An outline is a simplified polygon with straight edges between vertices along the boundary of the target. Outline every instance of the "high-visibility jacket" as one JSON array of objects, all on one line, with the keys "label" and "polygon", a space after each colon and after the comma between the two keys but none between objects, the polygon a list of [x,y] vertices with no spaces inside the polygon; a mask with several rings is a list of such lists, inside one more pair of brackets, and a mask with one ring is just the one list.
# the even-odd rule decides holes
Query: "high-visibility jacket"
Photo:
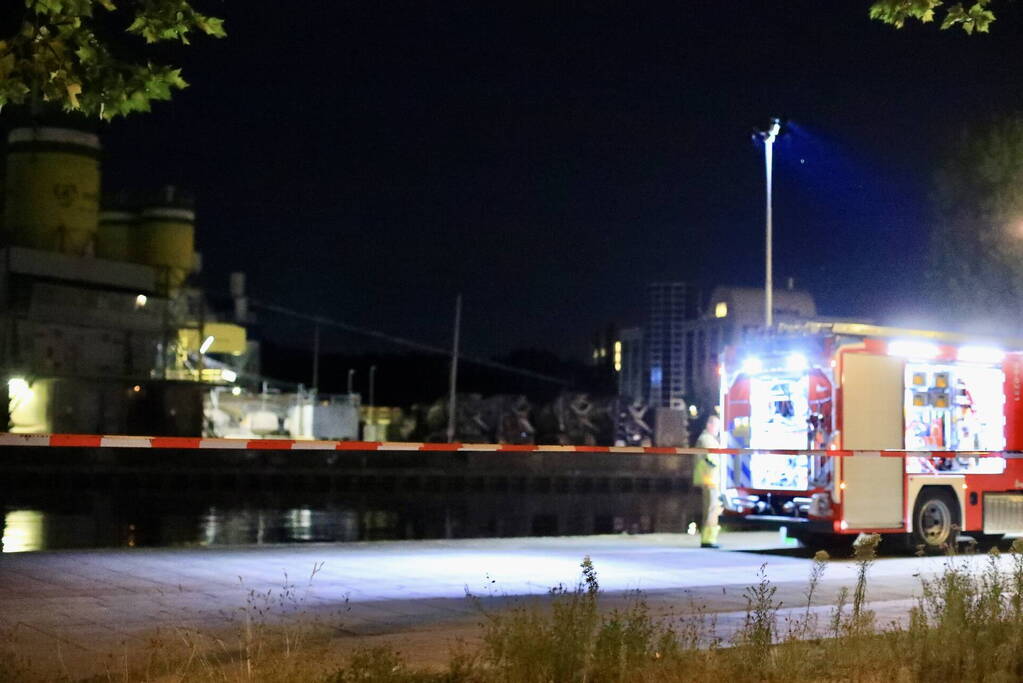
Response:
[{"label": "high-visibility jacket", "polygon": [[[693,484],[700,487],[709,488],[718,488],[719,467],[721,466],[721,454],[709,454],[697,455],[697,461],[694,467]],[[700,434],[696,443],[696,448],[720,448],[720,442],[710,433],[705,431]]]}]

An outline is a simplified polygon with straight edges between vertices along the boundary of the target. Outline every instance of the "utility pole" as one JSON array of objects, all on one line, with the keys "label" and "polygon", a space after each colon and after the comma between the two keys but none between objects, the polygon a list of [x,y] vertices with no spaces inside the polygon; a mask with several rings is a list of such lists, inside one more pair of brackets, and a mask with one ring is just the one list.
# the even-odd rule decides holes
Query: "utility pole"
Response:
[{"label": "utility pole", "polygon": [[[198,336],[200,347],[198,361],[198,380],[201,384],[204,380],[205,358],[205,352],[203,348],[206,339],[205,320],[205,298],[201,290],[197,290],[198,298],[199,327]],[[187,293],[183,289],[183,293],[187,298]]]},{"label": "utility pole", "polygon": [[462,298],[460,293],[456,296],[453,341],[450,371],[449,388],[448,422],[447,429],[447,442],[454,443],[455,433],[456,394],[457,388],[457,374],[459,350],[460,327]]},{"label": "utility pole", "polygon": [[374,364],[370,366],[369,373],[369,400],[368,421],[372,428],[373,440],[378,440],[376,432],[375,407],[375,383],[376,365]]},{"label": "utility pole", "polygon": [[318,394],[318,388],[320,345],[320,326],[317,321],[314,328],[314,344],[312,370],[312,381],[311,385],[314,395]]},{"label": "utility pole", "polygon": [[350,397],[354,393],[353,388],[354,390],[353,382],[354,378],[355,370],[354,368],[349,368],[347,378],[347,392]]}]

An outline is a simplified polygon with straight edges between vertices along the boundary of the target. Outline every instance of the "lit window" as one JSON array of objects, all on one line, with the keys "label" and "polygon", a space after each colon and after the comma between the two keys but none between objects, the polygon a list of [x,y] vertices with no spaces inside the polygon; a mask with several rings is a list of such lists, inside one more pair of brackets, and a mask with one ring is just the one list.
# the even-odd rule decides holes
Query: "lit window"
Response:
[{"label": "lit window", "polygon": [[620,372],[622,367],[622,341],[615,341],[613,349],[613,366],[615,372]]},{"label": "lit window", "polygon": [[722,301],[715,304],[715,318],[723,318],[727,317],[728,313],[728,307],[727,302]]}]

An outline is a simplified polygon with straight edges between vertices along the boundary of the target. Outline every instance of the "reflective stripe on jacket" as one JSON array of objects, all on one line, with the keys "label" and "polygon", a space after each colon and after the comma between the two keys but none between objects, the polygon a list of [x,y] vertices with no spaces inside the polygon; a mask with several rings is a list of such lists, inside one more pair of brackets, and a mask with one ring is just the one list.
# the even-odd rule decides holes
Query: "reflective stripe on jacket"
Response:
[{"label": "reflective stripe on jacket", "polygon": [[[718,468],[721,463],[721,454],[704,454],[698,456],[694,467],[693,480],[693,485],[708,488],[716,488],[718,484]],[[696,448],[720,448],[720,442],[709,432],[705,431],[700,434],[696,443]]]}]

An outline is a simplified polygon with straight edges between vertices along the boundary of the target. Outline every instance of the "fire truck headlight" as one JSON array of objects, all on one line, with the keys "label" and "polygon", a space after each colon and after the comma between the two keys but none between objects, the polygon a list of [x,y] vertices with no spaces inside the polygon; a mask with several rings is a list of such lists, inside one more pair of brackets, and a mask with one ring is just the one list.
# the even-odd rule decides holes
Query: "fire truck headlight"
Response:
[{"label": "fire truck headlight", "polygon": [[14,400],[22,400],[26,397],[31,395],[32,390],[28,382],[23,377],[14,377],[8,380],[8,393],[10,398]]},{"label": "fire truck headlight", "polygon": [[805,355],[798,353],[791,353],[786,360],[786,369],[790,371],[799,372],[806,370],[808,367],[808,361]]},{"label": "fire truck headlight", "polygon": [[1005,353],[1003,350],[994,347],[972,346],[967,345],[959,348],[957,352],[957,359],[961,361],[992,364],[996,364],[1004,361]]},{"label": "fire truck headlight", "polygon": [[905,340],[892,341],[888,345],[888,353],[891,355],[913,358],[930,359],[936,358],[939,353],[939,347],[935,344],[921,341]]},{"label": "fire truck headlight", "polygon": [[755,356],[750,356],[743,359],[742,368],[743,372],[747,374],[755,374],[761,372],[763,368],[763,365],[761,359]]}]

